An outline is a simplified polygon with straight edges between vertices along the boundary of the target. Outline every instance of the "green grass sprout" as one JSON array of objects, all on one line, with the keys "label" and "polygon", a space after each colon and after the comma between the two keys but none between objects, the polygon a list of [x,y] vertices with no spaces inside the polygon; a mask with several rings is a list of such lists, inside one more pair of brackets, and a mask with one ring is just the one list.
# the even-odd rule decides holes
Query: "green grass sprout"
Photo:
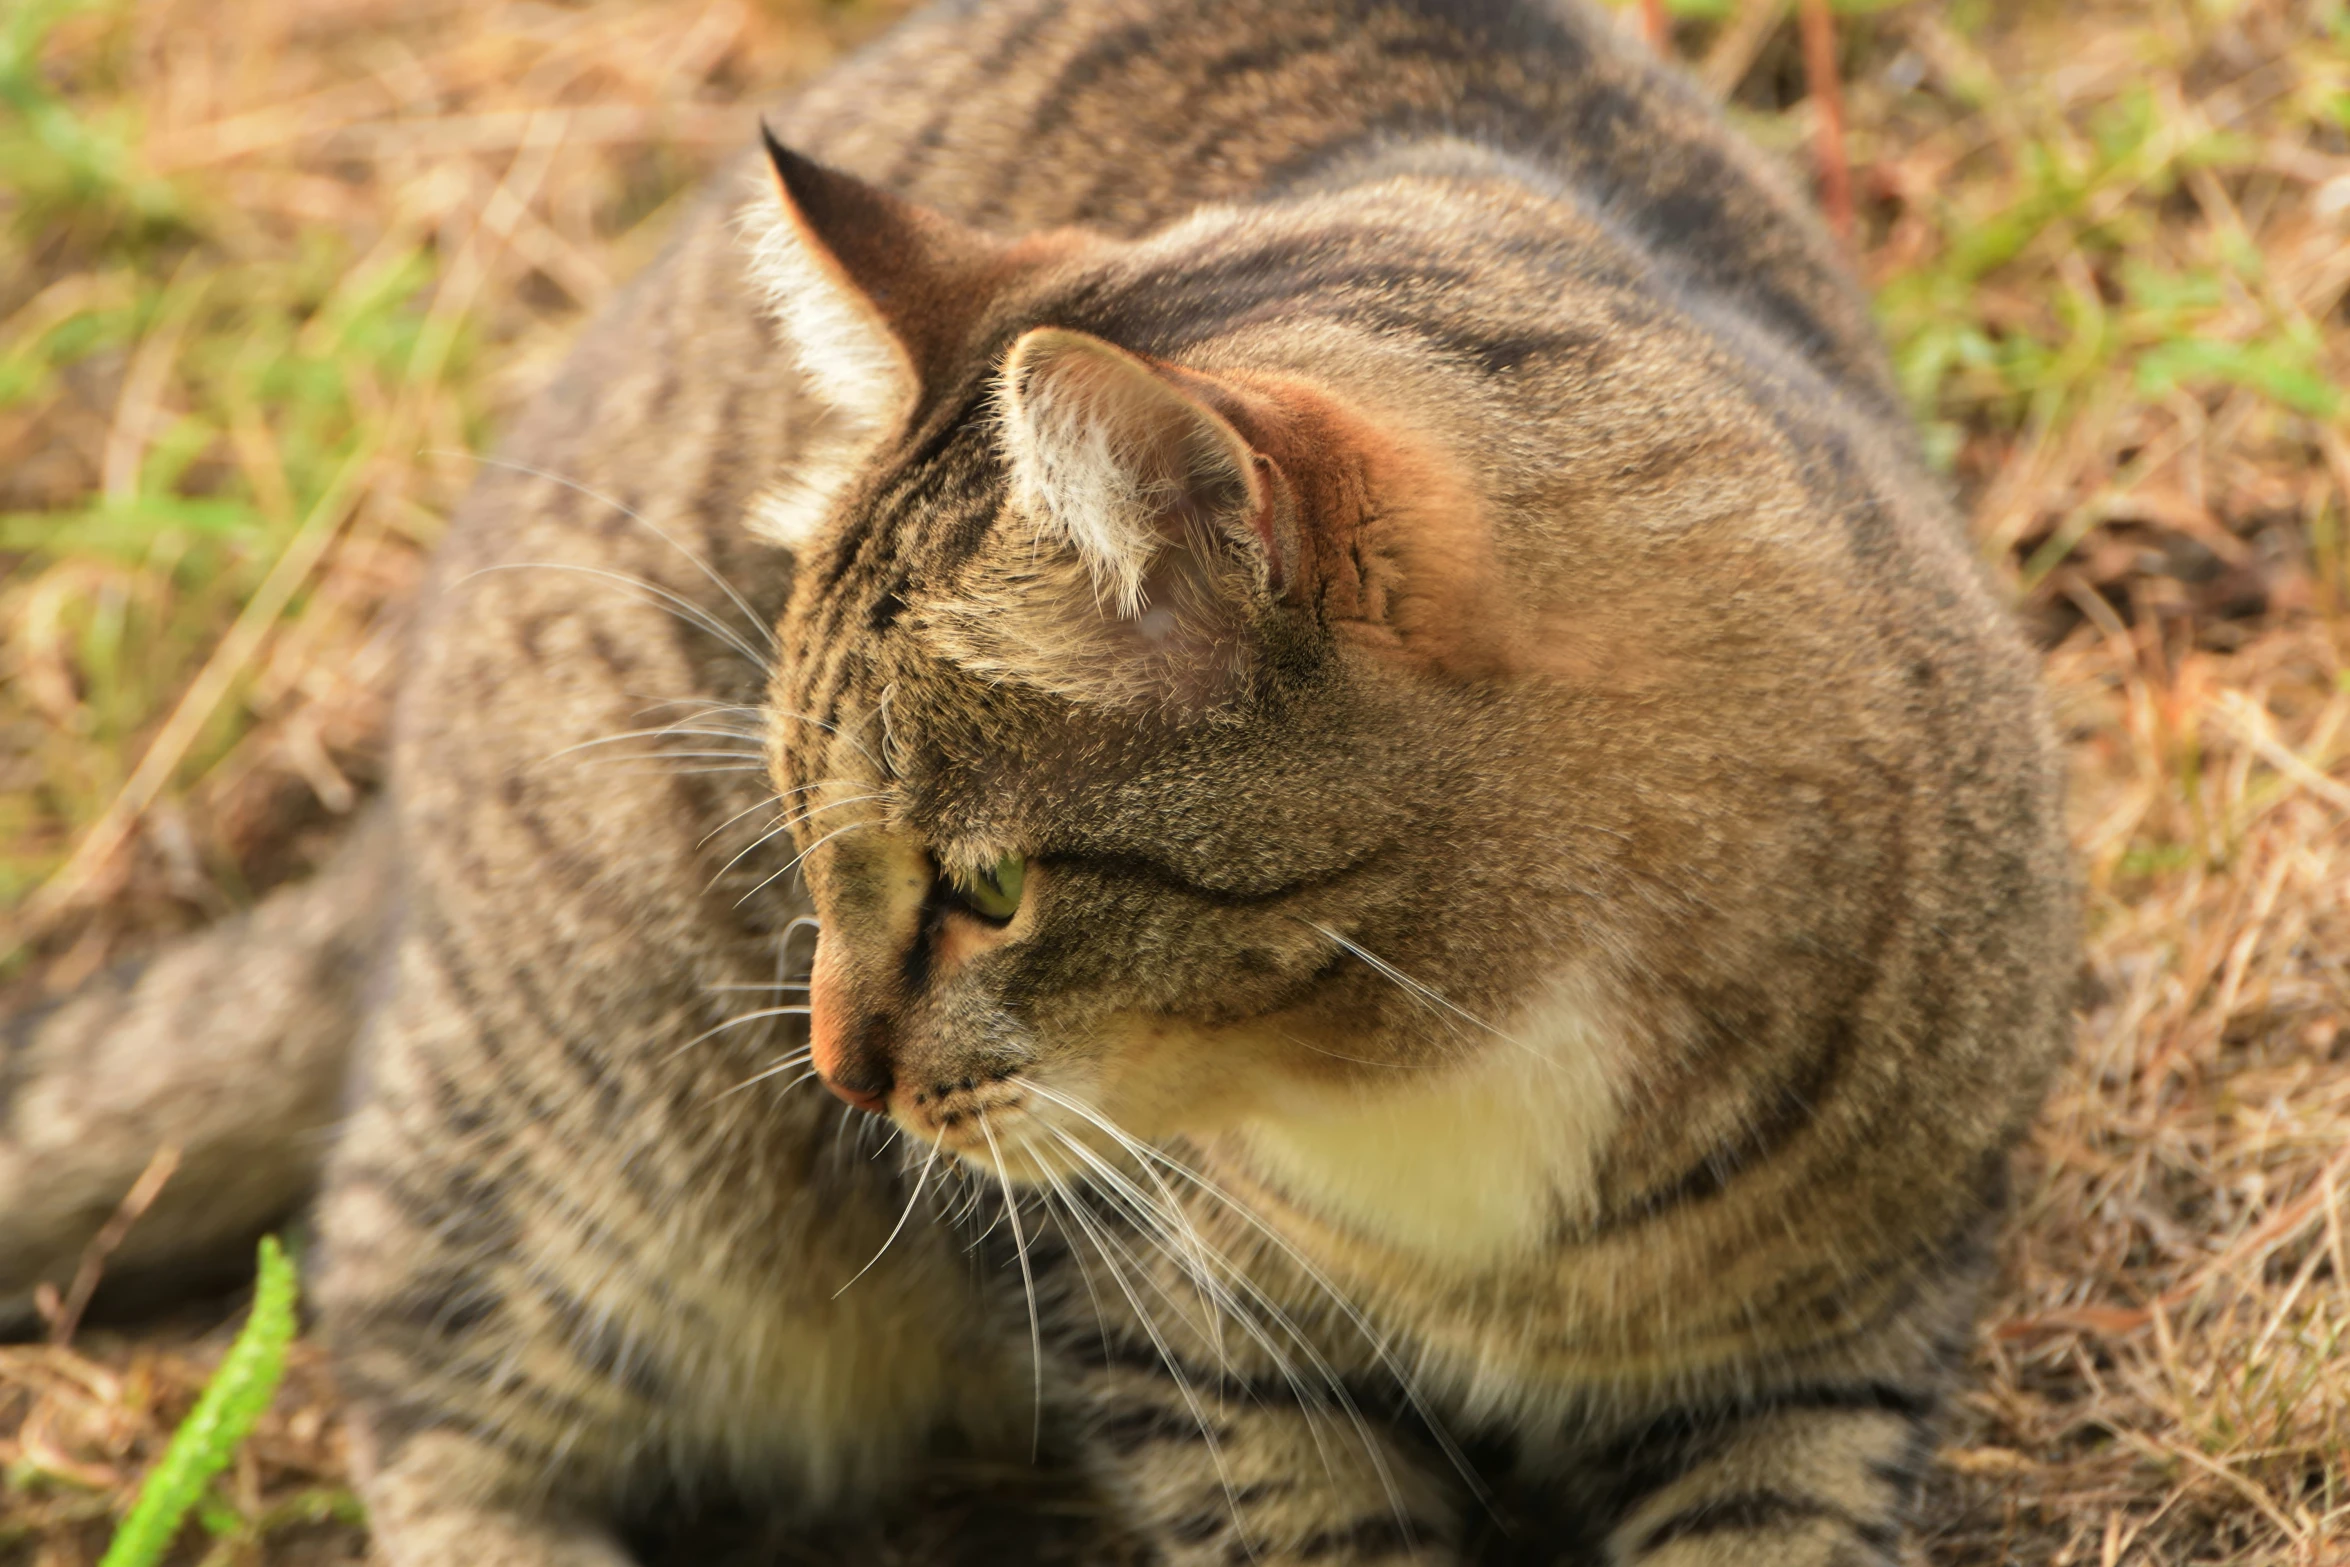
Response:
[{"label": "green grass sprout", "polygon": [[227,1466],[263,1411],[270,1405],[286,1368],[288,1348],[296,1332],[296,1279],[294,1267],[273,1236],[260,1242],[258,1279],[253,1307],[242,1330],[188,1416],[175,1431],[162,1459],[145,1479],[137,1499],[102,1560],[101,1567],[154,1567],[213,1479]]}]

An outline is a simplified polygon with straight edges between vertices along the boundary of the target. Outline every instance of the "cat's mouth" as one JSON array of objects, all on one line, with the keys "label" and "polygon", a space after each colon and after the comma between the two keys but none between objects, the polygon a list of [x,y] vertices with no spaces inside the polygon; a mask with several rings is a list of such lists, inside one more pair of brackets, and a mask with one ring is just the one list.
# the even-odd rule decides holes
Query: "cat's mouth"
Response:
[{"label": "cat's mouth", "polygon": [[[1067,1093],[1048,1087],[1020,1065],[951,1064],[919,1076],[872,1046],[875,1030],[865,1030],[862,1050],[853,1056],[841,1046],[845,1034],[820,950],[811,992],[811,1056],[821,1082],[836,1096],[860,1110],[883,1117],[991,1180],[1003,1179],[1025,1186],[1047,1185],[1082,1171],[1089,1151],[1077,1142],[1084,1129],[1107,1121]],[[1116,1142],[1116,1133],[1093,1142]]]},{"label": "cat's mouth", "polygon": [[907,1089],[900,1096],[894,1119],[943,1150],[992,1172],[1005,1153],[1025,1149],[1031,1138],[1028,1126],[1032,1096],[1022,1081],[1008,1073],[967,1077],[957,1081]]},{"label": "cat's mouth", "polygon": [[1139,1142],[1079,1098],[1030,1077],[1007,1071],[904,1091],[897,1097],[892,1120],[989,1180],[1003,1179],[1022,1187],[1053,1187],[1101,1170]]}]

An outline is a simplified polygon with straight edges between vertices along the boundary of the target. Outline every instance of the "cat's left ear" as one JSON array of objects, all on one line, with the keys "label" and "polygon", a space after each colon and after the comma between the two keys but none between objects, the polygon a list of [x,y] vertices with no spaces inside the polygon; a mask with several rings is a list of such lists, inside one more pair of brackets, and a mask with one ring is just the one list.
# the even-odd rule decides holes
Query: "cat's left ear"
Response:
[{"label": "cat's left ear", "polygon": [[1218,585],[1278,595],[1294,560],[1279,474],[1216,404],[1233,394],[1205,377],[1151,362],[1086,333],[1048,327],[1024,333],[1007,357],[998,386],[1014,503],[1038,528],[1077,552],[1109,614],[1133,620],[1203,608],[1176,601]]},{"label": "cat's left ear", "polygon": [[1231,711],[1276,668],[1300,669],[1316,647],[1350,649],[1451,677],[1481,678],[1507,666],[1514,632],[1496,591],[1485,512],[1461,465],[1406,418],[1364,407],[1298,375],[1259,370],[1211,373],[1146,357],[1081,331],[1038,326],[1017,340],[998,375],[999,441],[1011,482],[1005,515],[946,592],[918,612],[936,652],[971,673],[1097,705],[1151,706],[1189,717]]},{"label": "cat's left ear", "polygon": [[805,432],[799,460],[781,487],[760,498],[754,520],[762,535],[794,548],[811,538],[863,462],[911,417],[924,391],[954,372],[985,304],[1025,264],[1022,249],[793,152],[762,127],[775,182],[772,198],[763,193],[743,215],[752,271],[824,417],[822,426]]},{"label": "cat's left ear", "polygon": [[966,670],[1092,703],[1143,704],[1195,714],[1217,711],[1250,688],[1266,634],[1297,581],[1301,544],[1294,493],[1281,467],[1245,431],[1270,412],[1241,386],[1138,355],[1089,334],[1054,326],[1026,331],[1007,354],[998,379],[999,439],[1010,482],[1008,517],[961,576],[957,592],[931,604],[923,615],[936,649]]}]

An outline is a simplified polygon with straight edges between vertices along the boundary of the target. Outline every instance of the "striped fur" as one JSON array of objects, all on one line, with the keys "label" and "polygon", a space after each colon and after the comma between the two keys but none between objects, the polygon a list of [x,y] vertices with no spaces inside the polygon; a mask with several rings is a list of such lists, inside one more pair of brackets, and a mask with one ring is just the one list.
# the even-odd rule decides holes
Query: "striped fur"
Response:
[{"label": "striped fur", "polygon": [[[1787,184],[1696,98],[1572,0],[1009,0],[928,10],[781,110],[769,166],[734,170],[590,337],[451,531],[400,709],[394,767],[402,887],[356,1104],[328,1178],[318,1298],[359,1418],[361,1471],[388,1562],[620,1563],[619,1526],[665,1496],[733,1491],[812,1511],[886,1494],[939,1438],[1024,1453],[1033,1417],[1071,1443],[1143,1552],[1165,1564],[1457,1562],[1497,1463],[1561,1497],[1590,1560],[1661,1567],[1891,1562],[1968,1327],[2015,1140],[2064,1036],[2073,936],[2053,759],[2029,665],[1919,460],[1856,288]],[[651,749],[720,751],[722,771],[594,765],[596,744],[651,724]],[[982,921],[951,889],[1009,854],[1027,860],[1018,912]],[[792,1080],[807,1055],[890,1126]]]}]

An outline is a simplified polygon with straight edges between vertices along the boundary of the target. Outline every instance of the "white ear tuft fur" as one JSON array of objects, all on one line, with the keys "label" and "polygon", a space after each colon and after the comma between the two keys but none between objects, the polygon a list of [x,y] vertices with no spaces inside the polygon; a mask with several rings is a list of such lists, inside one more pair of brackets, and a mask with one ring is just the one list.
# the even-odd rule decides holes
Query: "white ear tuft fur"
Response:
[{"label": "white ear tuft fur", "polygon": [[798,465],[753,503],[752,525],[762,536],[792,549],[803,548],[830,514],[833,504],[867,458],[905,415],[918,392],[916,373],[906,350],[877,309],[814,234],[770,178],[742,211],[740,225],[748,244],[750,269],[825,418],[803,436]]},{"label": "white ear tuft fur", "polygon": [[1160,553],[1180,541],[1211,548],[1208,537],[1186,540],[1186,533],[1216,531],[1219,512],[1252,508],[1261,500],[1252,454],[1242,437],[1217,413],[1188,396],[1137,357],[1087,334],[1041,327],[1023,335],[1006,361],[999,393],[1014,506],[1073,547],[1088,569],[1098,595],[1120,618],[1137,619],[1149,610],[1146,581]]}]

